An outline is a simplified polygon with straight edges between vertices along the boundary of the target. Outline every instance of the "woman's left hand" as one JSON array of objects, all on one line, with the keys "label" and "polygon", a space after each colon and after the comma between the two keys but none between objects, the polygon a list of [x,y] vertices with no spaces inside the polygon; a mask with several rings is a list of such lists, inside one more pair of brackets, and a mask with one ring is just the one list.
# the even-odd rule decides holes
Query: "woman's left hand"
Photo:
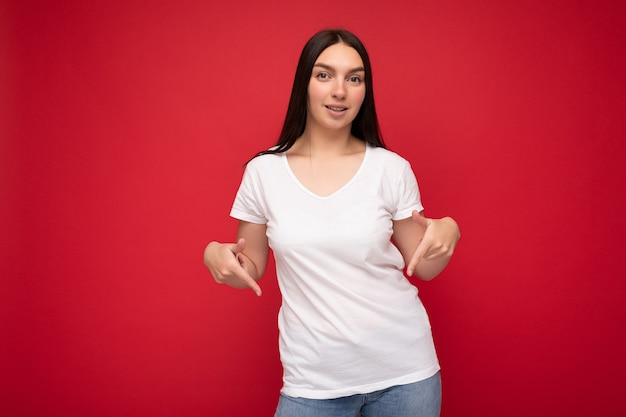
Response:
[{"label": "woman's left hand", "polygon": [[455,220],[450,217],[446,217],[439,219],[433,219],[424,217],[418,211],[413,211],[412,216],[412,220],[424,229],[424,234],[413,255],[407,267],[407,275],[412,276],[418,264],[421,260],[434,260],[442,258],[449,259],[453,253],[460,236],[460,232],[459,227]]}]

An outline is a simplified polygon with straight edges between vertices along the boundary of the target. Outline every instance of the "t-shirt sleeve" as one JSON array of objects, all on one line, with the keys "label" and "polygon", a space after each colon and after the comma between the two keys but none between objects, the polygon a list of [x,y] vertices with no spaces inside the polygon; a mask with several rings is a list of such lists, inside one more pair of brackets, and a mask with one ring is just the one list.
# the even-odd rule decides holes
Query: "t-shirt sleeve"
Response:
[{"label": "t-shirt sleeve", "polygon": [[245,171],[239,188],[236,195],[233,205],[231,209],[230,216],[236,219],[258,224],[267,224],[267,219],[264,213],[261,197],[261,191],[260,187],[259,176],[255,169],[251,168],[249,164]]},{"label": "t-shirt sleeve", "polygon": [[424,209],[422,205],[420,193],[417,181],[413,171],[408,161],[404,161],[400,176],[398,183],[397,196],[397,203],[396,208],[392,215],[392,220],[400,220],[405,219],[411,216],[413,210],[420,212]]}]

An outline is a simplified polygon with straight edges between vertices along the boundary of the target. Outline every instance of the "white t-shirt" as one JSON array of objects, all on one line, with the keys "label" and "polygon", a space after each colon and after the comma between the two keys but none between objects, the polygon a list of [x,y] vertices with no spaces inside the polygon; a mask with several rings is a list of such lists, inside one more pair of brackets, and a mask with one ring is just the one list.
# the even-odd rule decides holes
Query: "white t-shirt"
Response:
[{"label": "white t-shirt", "polygon": [[403,276],[404,261],[398,249],[391,243],[392,221],[410,217],[413,210],[423,210],[417,183],[408,161],[386,149],[367,146],[361,166],[352,179],[332,195],[323,197],[314,194],[301,184],[291,170],[285,154],[261,155],[248,163],[231,212],[232,217],[249,222],[267,225],[268,240],[275,257],[278,282],[283,298],[278,320],[280,354],[284,370],[282,392],[287,396],[326,399],[371,392],[397,385],[416,382],[434,375],[439,369],[428,318],[415,287]]}]

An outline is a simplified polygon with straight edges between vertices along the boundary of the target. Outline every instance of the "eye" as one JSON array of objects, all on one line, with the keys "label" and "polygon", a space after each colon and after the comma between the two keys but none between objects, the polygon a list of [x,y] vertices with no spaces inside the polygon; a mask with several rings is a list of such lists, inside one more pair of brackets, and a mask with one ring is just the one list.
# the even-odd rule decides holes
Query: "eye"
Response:
[{"label": "eye", "polygon": [[317,74],[316,77],[317,78],[321,80],[326,80],[330,78],[330,75],[328,73],[324,72],[321,72]]},{"label": "eye", "polygon": [[360,84],[362,81],[361,77],[357,76],[352,76],[348,78],[348,81],[353,84]]}]

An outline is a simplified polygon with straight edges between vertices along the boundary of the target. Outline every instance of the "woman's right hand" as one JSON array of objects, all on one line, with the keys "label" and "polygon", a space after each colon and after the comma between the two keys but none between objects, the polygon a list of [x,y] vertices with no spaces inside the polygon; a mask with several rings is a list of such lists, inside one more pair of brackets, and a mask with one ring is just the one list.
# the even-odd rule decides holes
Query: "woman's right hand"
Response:
[{"label": "woman's right hand", "polygon": [[204,252],[204,263],[210,271],[217,283],[222,284],[226,284],[236,288],[251,288],[257,296],[261,296],[261,288],[251,274],[255,272],[255,268],[254,263],[249,260],[247,256],[243,254],[246,244],[245,239],[241,238],[235,243],[226,243],[212,242],[207,245]]}]

